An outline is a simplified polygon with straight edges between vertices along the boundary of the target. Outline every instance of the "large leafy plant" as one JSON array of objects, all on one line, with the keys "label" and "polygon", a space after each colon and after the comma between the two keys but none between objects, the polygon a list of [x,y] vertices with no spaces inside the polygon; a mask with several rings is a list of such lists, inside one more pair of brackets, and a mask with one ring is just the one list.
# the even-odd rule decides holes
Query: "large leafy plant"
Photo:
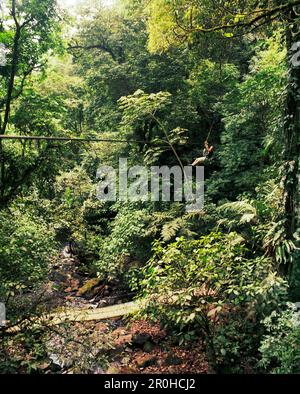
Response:
[{"label": "large leafy plant", "polygon": [[[145,312],[155,318],[160,319],[166,328],[177,332],[181,342],[187,341],[196,336],[203,336],[211,361],[215,365],[220,361],[218,357],[231,357],[238,356],[241,344],[239,340],[243,338],[248,325],[254,326],[275,307],[286,294],[286,283],[273,271],[269,260],[263,257],[249,258],[244,239],[238,233],[222,234],[217,232],[193,241],[180,238],[168,246],[158,243],[154,244],[154,255],[144,270],[144,277],[141,283],[141,290],[140,295],[145,299]],[[227,331],[231,328],[234,323],[235,338]]]},{"label": "large leafy plant", "polygon": [[300,319],[299,314],[295,309],[294,305],[290,304],[286,310],[282,312],[273,311],[271,315],[266,318],[264,322],[267,332],[263,339],[260,347],[261,359],[259,365],[265,371],[280,374],[292,374],[300,372]]},{"label": "large leafy plant", "polygon": [[109,279],[119,278],[127,271],[131,268],[133,262],[138,263],[146,261],[149,257],[150,247],[146,232],[146,228],[149,220],[149,216],[147,210],[143,209],[138,209],[133,205],[127,204],[119,210],[111,227],[111,232],[108,236],[103,238],[99,244],[99,260],[95,263],[99,275],[103,276]]},{"label": "large leafy plant", "polygon": [[0,258],[1,262],[0,269],[0,296],[2,300],[7,301],[8,299],[36,286],[45,276],[48,270],[50,259],[53,255],[55,251],[54,231],[42,219],[29,213],[25,213],[17,207],[11,207],[9,211],[2,211],[0,214],[1,227],[0,228]]}]

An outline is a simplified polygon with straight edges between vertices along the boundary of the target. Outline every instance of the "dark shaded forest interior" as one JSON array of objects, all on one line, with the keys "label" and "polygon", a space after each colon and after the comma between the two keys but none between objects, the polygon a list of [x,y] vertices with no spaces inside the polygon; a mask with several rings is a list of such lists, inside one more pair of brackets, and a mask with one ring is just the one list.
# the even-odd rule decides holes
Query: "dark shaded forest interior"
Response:
[{"label": "dark shaded forest interior", "polygon": [[[47,374],[195,373],[200,374],[300,374],[300,251],[299,246],[300,0],[25,0],[1,0],[0,5],[0,373]],[[121,159],[126,159],[129,192],[146,187],[137,176],[137,169],[176,168],[175,175],[163,180],[171,189],[155,200],[138,193],[134,200],[120,195],[125,173],[119,167]],[[205,172],[205,202],[201,209],[188,210],[186,198],[177,198],[188,172],[193,170],[192,184],[194,188],[202,165]],[[99,184],[109,176],[98,171],[104,166],[116,169],[116,194],[108,184],[103,193],[115,195],[115,199],[101,199]]]}]

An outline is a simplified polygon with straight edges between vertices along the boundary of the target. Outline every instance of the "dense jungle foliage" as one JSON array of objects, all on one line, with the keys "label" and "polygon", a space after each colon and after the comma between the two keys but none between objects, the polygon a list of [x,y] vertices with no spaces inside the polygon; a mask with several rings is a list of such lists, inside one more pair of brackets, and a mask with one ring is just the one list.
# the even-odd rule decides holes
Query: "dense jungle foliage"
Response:
[{"label": "dense jungle foliage", "polygon": [[[300,373],[300,326],[296,303],[300,300],[299,198],[300,62],[299,1],[265,0],[260,1],[158,0],[80,1],[68,9],[62,0],[8,0],[0,3],[0,40],[3,60],[0,66],[0,135],[7,136],[59,137],[103,140],[96,142],[25,139],[0,139],[0,302],[5,304],[8,324],[0,329],[0,372],[44,372],[41,363],[47,353],[45,337],[47,329],[28,326],[15,334],[11,329],[25,319],[40,315],[50,308],[45,289],[63,246],[71,244],[86,276],[114,286],[142,301],[143,308],[132,318],[160,323],[171,342],[184,347],[200,341],[212,372],[227,373]],[[185,201],[177,201],[171,192],[171,201],[123,201],[119,195],[115,202],[100,201],[97,197],[97,171],[100,165],[119,169],[119,158],[127,158],[128,168],[136,166],[188,166],[201,155],[206,139],[214,148],[214,155],[205,163],[205,203],[202,210],[187,213]],[[92,361],[81,356],[78,372],[91,372],[85,364],[106,365],[106,344],[90,343],[100,349]]]}]

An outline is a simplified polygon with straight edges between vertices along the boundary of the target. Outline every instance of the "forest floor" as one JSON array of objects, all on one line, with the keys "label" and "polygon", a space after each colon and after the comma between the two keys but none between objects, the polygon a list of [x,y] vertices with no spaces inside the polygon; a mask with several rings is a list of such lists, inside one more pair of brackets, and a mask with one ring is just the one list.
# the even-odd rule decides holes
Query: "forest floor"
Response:
[{"label": "forest floor", "polygon": [[[110,373],[114,374],[135,373],[178,373],[183,374],[190,373],[205,374],[211,372],[201,343],[197,343],[192,347],[187,348],[172,342],[165,331],[157,324],[134,318],[125,317],[98,321],[74,322],[65,323],[50,328],[45,341],[49,360],[42,366],[45,373]],[[67,252],[65,247],[53,268],[45,290],[47,297],[47,310],[52,312],[61,310],[61,308],[76,309],[95,309],[107,306],[125,303],[132,300],[132,294],[127,294],[118,288],[117,284],[104,284],[95,279],[88,278],[88,273],[82,272],[78,259]]]}]

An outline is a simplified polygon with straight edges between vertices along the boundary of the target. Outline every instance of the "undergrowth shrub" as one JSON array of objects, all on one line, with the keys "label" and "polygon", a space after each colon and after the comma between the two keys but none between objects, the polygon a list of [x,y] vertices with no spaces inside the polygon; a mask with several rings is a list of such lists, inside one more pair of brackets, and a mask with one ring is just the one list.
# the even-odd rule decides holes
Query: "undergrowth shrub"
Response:
[{"label": "undergrowth shrub", "polygon": [[106,277],[109,279],[115,279],[120,277],[130,268],[130,264],[133,260],[137,263],[147,261],[150,255],[151,247],[151,243],[146,235],[147,224],[149,219],[147,211],[146,209],[135,210],[129,207],[125,206],[118,213],[112,225],[111,232],[109,236],[102,238],[99,247],[99,261],[95,264],[99,275]]},{"label": "undergrowth shrub", "polygon": [[244,239],[237,233],[224,234],[218,233],[212,233],[197,240],[187,240],[179,237],[174,243],[166,246],[158,242],[153,245],[154,256],[143,270],[143,278],[141,282],[140,296],[144,298],[145,306],[144,313],[155,319],[159,319],[165,328],[171,332],[176,333],[180,344],[201,336],[205,343],[210,361],[217,369],[220,365],[234,368],[240,364],[241,358],[256,355],[260,339],[261,331],[260,321],[282,302],[286,295],[286,283],[273,270],[270,260],[261,256],[250,257]]},{"label": "undergrowth shrub", "polygon": [[50,259],[55,252],[56,245],[54,232],[41,217],[37,217],[29,213],[25,213],[17,207],[11,207],[10,210],[0,212],[0,258],[1,262],[0,267],[0,298],[4,301],[38,285],[39,281],[43,280],[48,270]]},{"label": "undergrowth shrub", "polygon": [[259,350],[261,354],[261,358],[259,365],[265,372],[279,374],[300,374],[300,317],[299,312],[296,312],[294,304],[288,304],[288,308],[282,312],[274,311],[263,322],[267,332],[262,341]]}]

